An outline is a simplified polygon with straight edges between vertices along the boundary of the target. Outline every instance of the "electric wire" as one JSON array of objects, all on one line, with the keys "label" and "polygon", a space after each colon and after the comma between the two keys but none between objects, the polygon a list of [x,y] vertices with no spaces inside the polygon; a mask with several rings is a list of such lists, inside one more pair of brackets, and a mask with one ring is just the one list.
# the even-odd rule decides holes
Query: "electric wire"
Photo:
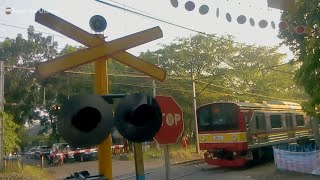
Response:
[{"label": "electric wire", "polygon": [[[239,94],[239,95],[244,94],[251,95],[253,96],[266,98],[271,99],[281,100],[290,101],[295,101],[296,103],[296,100],[293,100],[281,98],[269,96],[262,95],[253,93],[240,91],[230,88],[217,85],[211,84],[209,85],[212,86],[224,89],[231,91],[232,91]],[[206,82],[199,81],[199,80],[196,82],[204,83]]]},{"label": "electric wire", "polygon": [[207,33],[196,30],[183,26],[173,23],[169,22],[165,20],[160,19],[153,16],[148,15],[134,11],[129,9],[112,4],[104,1],[98,0],[94,0],[96,1],[109,6],[125,11],[138,15],[151,19],[167,24],[184,29],[198,33],[206,35],[210,35],[208,34]]},{"label": "electric wire", "polygon": [[[218,91],[212,90],[203,90],[202,93],[205,94],[219,94],[225,96],[240,97],[238,96],[247,97],[245,94],[248,94],[252,96],[265,98],[268,99],[284,101],[297,102],[301,102],[305,100],[296,99],[298,100],[280,98],[276,97],[267,96],[251,93],[241,93],[234,91],[234,92],[238,94],[233,94],[225,92]],[[108,85],[112,86],[113,85],[128,86],[132,87],[145,88],[151,89],[154,87],[147,85],[138,84],[126,83],[112,83],[112,82]],[[162,87],[157,86],[157,89],[168,90],[172,91],[187,92],[192,93],[192,90],[178,88],[174,88]],[[71,78],[55,77],[53,78],[62,79],[74,80],[74,78],[70,79]],[[93,80],[89,80],[77,79],[77,80],[89,82],[93,82]],[[228,91],[228,87],[223,89],[227,89]],[[200,98],[199,95],[198,98]]]},{"label": "electric wire", "polygon": [[[124,77],[141,78],[146,78],[151,79],[151,77],[144,75],[135,75],[138,73],[128,74],[120,74],[108,73],[108,76]],[[6,65],[3,67],[8,68],[17,69],[30,70],[34,71],[36,69],[32,67],[16,66],[10,66]],[[61,73],[65,73],[78,74],[88,75],[92,75],[96,74],[92,72],[88,72],[74,71],[68,70]],[[186,77],[165,77],[168,79],[184,80],[188,80],[188,78]]]},{"label": "electric wire", "polygon": [[[222,37],[218,37],[212,34],[209,34],[205,32],[197,30],[184,26],[174,23],[155,17],[155,16],[142,13],[139,13],[142,12],[144,12],[136,8],[134,8],[130,6],[124,5],[126,6],[124,7],[121,7],[114,4],[109,3],[101,0],[94,0],[96,1],[103,4],[110,6],[114,8],[120,9],[120,10],[124,11],[137,15],[147,18],[163,23],[176,27],[191,31],[192,32],[194,32],[212,37],[218,39],[223,39],[230,42],[241,45],[246,44],[244,43],[235,42],[229,39]],[[132,9],[135,9],[136,11],[131,10],[129,10]],[[113,2],[115,1],[109,0]],[[120,5],[122,4],[118,3],[116,4],[120,4]],[[128,8],[131,8],[129,9],[126,9]],[[138,11],[140,11],[141,12],[137,12]],[[123,6],[123,4],[121,5]]]},{"label": "electric wire", "polygon": [[150,14],[144,11],[140,10],[136,8],[134,8],[130,6],[126,5],[122,3],[117,2],[117,1],[112,0],[108,0],[110,1],[117,4],[121,5],[121,6],[129,8],[140,12],[143,13],[150,15]]},{"label": "electric wire", "polygon": [[[5,26],[19,29],[28,30],[28,28],[18,26],[5,23],[0,23],[0,25],[1,25]],[[57,34],[53,33],[51,33],[40,31],[35,30],[34,32],[36,32],[46,34],[52,35],[64,38],[68,39],[67,38],[67,37]]]},{"label": "electric wire", "polygon": [[[253,93],[243,92],[238,91],[231,88],[215,85],[210,84],[210,85],[230,91],[237,93],[237,95],[224,92],[222,92],[211,90],[203,90],[200,92],[207,92],[218,93],[223,95],[238,96],[245,96],[245,94],[257,97],[262,97],[262,98],[278,100],[284,101],[299,102],[304,101],[302,100],[297,100],[287,99],[276,97],[262,95]],[[110,83],[110,85],[119,85],[136,87],[147,88],[152,88],[154,87],[150,86],[139,84],[119,83]],[[179,88],[179,89],[171,87],[172,88],[164,87],[160,87],[158,86],[157,88],[166,90],[170,90],[187,92],[191,92],[193,91],[189,90]],[[77,79],[81,81],[93,82],[93,80],[87,80]],[[53,78],[64,79],[69,79],[71,78],[55,77]],[[121,75],[119,76],[134,77],[136,76],[131,76]],[[111,74],[109,75],[112,76],[118,76],[120,75]],[[199,81],[197,81],[203,83],[205,82]],[[73,78],[71,79],[76,79],[74,78]]]}]

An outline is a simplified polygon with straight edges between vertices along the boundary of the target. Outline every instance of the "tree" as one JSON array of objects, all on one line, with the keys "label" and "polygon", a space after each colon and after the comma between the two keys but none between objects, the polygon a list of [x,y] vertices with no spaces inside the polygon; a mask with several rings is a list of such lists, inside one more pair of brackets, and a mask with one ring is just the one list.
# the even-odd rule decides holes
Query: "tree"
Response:
[{"label": "tree", "polygon": [[[229,36],[225,37],[207,36],[199,34],[185,38],[180,38],[170,44],[164,45],[159,49],[153,52],[149,51],[140,54],[140,58],[158,65],[167,71],[167,79],[162,83],[157,83],[157,94],[164,95],[172,95],[184,111],[184,118],[187,131],[191,132],[193,128],[192,111],[192,93],[190,75],[190,70],[193,66],[196,85],[196,90],[198,105],[224,100],[231,101],[248,100],[252,101],[271,100],[298,100],[304,97],[304,93],[299,91],[292,81],[292,73],[296,67],[290,64],[282,65],[283,55],[276,52],[277,47],[263,47],[249,46],[237,43]],[[82,47],[65,46],[62,51],[58,52],[56,43],[49,37],[45,37],[35,32],[33,28],[29,28],[28,38],[24,40],[20,34],[14,39],[8,39],[0,43],[0,55],[7,57],[7,64],[11,68],[7,68],[6,77],[5,95],[7,104],[5,108],[13,115],[16,122],[21,126],[27,120],[40,120],[42,125],[47,125],[47,130],[52,129],[51,140],[59,141],[59,135],[54,125],[57,119],[57,110],[53,109],[54,104],[60,106],[66,102],[70,96],[78,94],[94,94],[94,70],[93,63],[71,69],[69,72],[62,72],[45,79],[40,79],[33,69],[36,63],[74,52]],[[137,71],[112,60],[108,60],[109,85],[110,93],[125,93],[142,92],[148,94],[152,94],[152,79]],[[17,66],[24,66],[24,68],[17,69]]]},{"label": "tree", "polygon": [[[190,132],[193,128],[191,109],[192,109],[192,93],[190,77],[190,69],[193,65],[196,82],[196,92],[198,100],[198,106],[207,103],[211,103],[215,101],[247,101],[258,102],[264,100],[287,100],[299,101],[304,96],[303,92],[299,91],[292,80],[295,66],[290,64],[283,65],[283,61],[284,55],[277,52],[278,47],[256,47],[234,42],[233,37],[215,37],[214,35],[206,36],[200,34],[187,38],[180,38],[170,44],[164,46],[160,49],[153,52],[148,51],[140,55],[141,58],[149,61],[156,65],[158,60],[161,67],[166,68],[168,76],[165,82],[157,85],[158,93],[162,95],[172,95],[184,111],[185,128]],[[141,86],[146,84],[144,79],[140,79]]]},{"label": "tree", "polygon": [[[86,75],[85,72],[89,73],[92,72],[93,67],[92,64],[88,64],[82,66],[70,69],[69,72],[65,73],[63,72],[58,74],[41,80],[39,83],[46,92],[46,103],[44,107],[38,113],[42,111],[46,112],[47,114],[46,116],[42,115],[37,115],[38,119],[40,119],[42,125],[48,126],[41,133],[46,133],[51,129],[50,140],[52,142],[60,142],[60,136],[56,127],[59,110],[52,107],[63,105],[68,99],[71,96],[79,94],[93,94],[93,75]],[[62,56],[77,51],[83,47],[78,47],[67,45],[58,53],[58,56]]]},{"label": "tree", "polygon": [[[238,44],[237,47],[236,54],[225,61],[229,69],[224,76],[223,84],[226,87],[233,90],[237,94],[244,94],[244,96],[238,96],[238,100],[245,101],[243,100],[256,101],[262,101],[270,99],[277,100],[297,101],[301,100],[296,92],[298,89],[294,85],[294,81],[292,81],[295,67],[289,64],[283,64],[284,54],[277,53],[278,47],[260,47]],[[297,96],[292,96],[294,94]]]},{"label": "tree", "polygon": [[[317,0],[299,0],[296,2],[297,6],[297,11],[293,12],[283,12],[281,19],[289,24],[289,28],[285,29],[279,31],[279,37],[283,39],[285,44],[288,45],[295,55],[295,57],[301,64],[299,69],[296,73],[295,79],[298,84],[299,85],[304,87],[305,91],[310,97],[308,103],[304,105],[306,111],[311,114],[315,114],[315,107],[319,106],[320,100],[320,87],[319,70],[320,64],[319,60],[320,56],[320,49],[318,48],[320,44],[319,33],[320,14],[319,1]],[[296,33],[293,28],[299,25],[311,28],[316,30],[312,33],[308,33],[300,34]]]},{"label": "tree", "polygon": [[14,121],[20,125],[24,124],[25,121],[34,119],[33,115],[34,115],[33,111],[42,104],[41,88],[41,86],[38,81],[38,78],[33,69],[36,63],[55,57],[57,52],[57,43],[52,41],[52,36],[45,37],[40,33],[36,33],[33,27],[31,25],[28,29],[28,38],[24,39],[20,33],[15,39],[5,39],[5,41],[0,43],[0,57],[5,58],[5,64],[7,67],[5,73],[5,98],[6,102],[5,107],[6,111],[14,116]]},{"label": "tree", "polygon": [[9,153],[14,151],[18,149],[19,147],[18,143],[21,142],[19,138],[18,139],[17,131],[19,127],[20,126],[13,122],[13,116],[4,112],[1,112],[1,118],[0,118],[3,122],[3,126],[4,128],[3,133],[4,151],[5,153],[9,154]]}]

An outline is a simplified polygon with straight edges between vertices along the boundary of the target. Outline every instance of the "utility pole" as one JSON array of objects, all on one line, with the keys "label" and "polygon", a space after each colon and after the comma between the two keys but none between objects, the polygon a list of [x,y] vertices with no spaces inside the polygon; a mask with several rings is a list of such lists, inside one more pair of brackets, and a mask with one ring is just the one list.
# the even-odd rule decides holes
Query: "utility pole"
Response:
[{"label": "utility pole", "polygon": [[[155,99],[156,95],[156,82],[153,78],[152,84],[153,90],[153,96]],[[157,57],[158,58],[157,60],[157,64],[159,68],[159,53]],[[160,149],[160,147],[158,143],[156,141],[156,145],[157,149]]]},{"label": "utility pole", "polygon": [[153,89],[153,97],[157,96],[156,95],[156,84],[155,80],[152,81]]},{"label": "utility pole", "polygon": [[43,104],[45,107],[46,101],[46,91],[44,87],[43,92]]},{"label": "utility pole", "polygon": [[[153,79],[152,83],[153,87],[153,97],[157,96],[156,95],[156,81]],[[159,53],[157,56],[157,64],[159,68]]]},{"label": "utility pole", "polygon": [[[2,60],[0,60],[0,108],[1,114],[4,110],[4,61]],[[4,133],[3,120],[2,116],[0,120],[0,171],[4,170],[3,169],[3,164],[4,150],[3,137]]]},{"label": "utility pole", "polygon": [[195,125],[194,129],[194,133],[196,140],[196,153],[200,154],[199,142],[198,133],[197,117],[196,110],[197,106],[196,104],[196,100],[195,83],[193,69],[193,58],[191,61],[190,75],[191,77],[192,88],[193,96],[192,94],[193,109],[193,113],[194,127]]}]

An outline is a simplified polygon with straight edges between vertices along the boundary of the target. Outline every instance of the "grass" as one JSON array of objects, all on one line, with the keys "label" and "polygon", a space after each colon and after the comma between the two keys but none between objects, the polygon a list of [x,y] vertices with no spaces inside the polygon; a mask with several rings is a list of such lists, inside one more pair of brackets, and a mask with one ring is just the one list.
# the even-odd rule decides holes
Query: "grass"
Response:
[{"label": "grass", "polygon": [[50,177],[49,173],[45,170],[37,167],[31,166],[22,166],[21,162],[20,162],[17,160],[10,160],[6,162],[5,170],[4,171],[0,173],[0,179],[26,179],[45,180],[51,180]]},{"label": "grass", "polygon": [[[197,159],[204,157],[203,156],[201,152],[199,156],[196,152],[196,146],[193,144],[188,146],[188,147],[186,150],[181,147],[181,145],[176,144],[174,145],[169,145],[169,149],[170,153],[169,157],[172,162],[179,162]],[[158,148],[151,146],[150,149],[143,151],[143,158],[144,160],[155,159],[163,158],[164,157],[163,148],[161,145],[159,149]],[[134,160],[134,156],[133,153],[129,153],[126,157],[121,160]]]},{"label": "grass", "polygon": [[33,177],[34,179],[43,180],[51,180],[51,179],[53,180],[47,171],[43,169],[33,166],[26,166],[23,168],[23,172],[24,176],[29,177]]}]

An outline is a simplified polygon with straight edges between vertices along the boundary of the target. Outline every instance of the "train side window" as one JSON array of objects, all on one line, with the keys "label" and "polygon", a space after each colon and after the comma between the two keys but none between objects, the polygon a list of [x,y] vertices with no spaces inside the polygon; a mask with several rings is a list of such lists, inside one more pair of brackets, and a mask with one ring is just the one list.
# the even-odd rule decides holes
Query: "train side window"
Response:
[{"label": "train side window", "polygon": [[288,113],[285,114],[285,119],[287,128],[292,128],[293,126],[292,118],[292,114]]},{"label": "train side window", "polygon": [[281,119],[281,115],[270,115],[271,128],[273,129],[276,128],[282,128],[283,127],[282,124]]},{"label": "train side window", "polygon": [[265,130],[266,128],[265,116],[264,113],[256,113],[255,118],[256,130]]},{"label": "train side window", "polygon": [[303,115],[296,115],[296,125],[301,127],[302,126],[306,125],[305,124]]}]

